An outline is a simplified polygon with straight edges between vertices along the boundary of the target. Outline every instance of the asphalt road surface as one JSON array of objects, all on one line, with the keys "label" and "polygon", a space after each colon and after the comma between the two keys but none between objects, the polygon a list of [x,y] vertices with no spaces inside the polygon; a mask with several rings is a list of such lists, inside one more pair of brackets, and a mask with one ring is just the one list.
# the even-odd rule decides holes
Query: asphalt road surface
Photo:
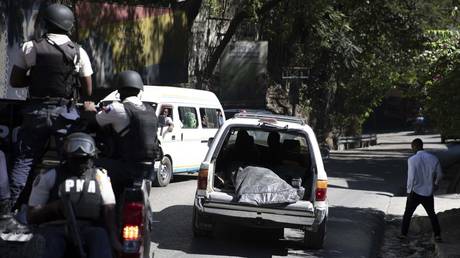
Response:
[{"label": "asphalt road surface", "polygon": [[[301,231],[285,229],[284,239],[276,239],[274,235],[267,231],[226,224],[218,225],[212,238],[194,238],[191,225],[193,201],[196,185],[196,176],[190,175],[175,176],[175,181],[165,188],[153,188],[151,198],[155,218],[153,238],[153,245],[156,257],[344,257],[373,257],[377,255],[384,225],[383,218],[392,195],[401,194],[405,185],[406,165],[406,158],[410,153],[408,143],[413,136],[405,134],[382,135],[379,139],[379,145],[368,149],[337,152],[333,152],[325,164],[329,179],[328,197],[329,203],[329,218],[327,226],[327,236],[323,250],[304,250],[300,245],[303,235]],[[407,150],[401,150],[400,144],[407,145]]]}]

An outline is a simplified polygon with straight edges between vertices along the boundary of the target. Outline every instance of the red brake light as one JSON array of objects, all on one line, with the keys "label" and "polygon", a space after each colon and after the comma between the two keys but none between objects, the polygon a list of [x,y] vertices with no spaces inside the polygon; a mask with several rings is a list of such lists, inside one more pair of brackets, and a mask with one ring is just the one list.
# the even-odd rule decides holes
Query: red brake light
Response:
[{"label": "red brake light", "polygon": [[325,201],[327,196],[327,181],[325,180],[318,180],[316,184],[316,189],[315,193],[316,201]]},{"label": "red brake light", "polygon": [[200,190],[206,190],[207,188],[208,172],[208,168],[201,168],[198,175],[197,184],[197,189]]}]

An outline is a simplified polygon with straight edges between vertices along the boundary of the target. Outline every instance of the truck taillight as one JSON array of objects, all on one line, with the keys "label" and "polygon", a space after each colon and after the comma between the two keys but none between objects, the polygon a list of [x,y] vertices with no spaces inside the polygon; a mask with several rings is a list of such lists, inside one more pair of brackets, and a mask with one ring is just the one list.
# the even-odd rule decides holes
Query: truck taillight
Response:
[{"label": "truck taillight", "polygon": [[324,201],[326,200],[327,192],[327,186],[328,182],[325,180],[318,180],[316,183],[316,190],[315,195],[316,199],[314,200],[319,201]]},{"label": "truck taillight", "polygon": [[197,189],[200,190],[205,190],[207,189],[208,173],[208,167],[202,167],[199,172],[197,182]]}]

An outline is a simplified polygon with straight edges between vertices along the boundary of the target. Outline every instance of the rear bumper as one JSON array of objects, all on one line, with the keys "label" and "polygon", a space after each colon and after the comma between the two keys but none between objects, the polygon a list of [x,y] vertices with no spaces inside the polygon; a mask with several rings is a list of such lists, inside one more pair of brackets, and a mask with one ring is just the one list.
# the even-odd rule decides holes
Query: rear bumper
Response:
[{"label": "rear bumper", "polygon": [[316,231],[317,226],[320,224],[327,215],[327,208],[321,208],[317,209],[313,212],[297,211],[287,211],[282,209],[264,208],[258,208],[243,206],[243,205],[209,202],[203,197],[197,196],[195,199],[195,207],[200,214],[210,220],[209,223],[220,221],[248,225],[257,227],[272,228],[296,228]]}]

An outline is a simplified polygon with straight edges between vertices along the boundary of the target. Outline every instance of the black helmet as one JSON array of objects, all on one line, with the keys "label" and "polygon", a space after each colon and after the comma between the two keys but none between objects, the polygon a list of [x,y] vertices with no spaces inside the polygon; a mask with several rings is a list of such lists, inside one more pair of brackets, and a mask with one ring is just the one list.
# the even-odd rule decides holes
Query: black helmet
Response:
[{"label": "black helmet", "polygon": [[117,87],[118,89],[127,88],[133,88],[141,90],[143,90],[143,82],[141,76],[136,71],[128,70],[127,70],[120,73],[119,72],[117,83]]},{"label": "black helmet", "polygon": [[44,20],[48,23],[52,24],[58,28],[63,30],[67,32],[71,30],[73,26],[74,22],[74,16],[71,10],[71,9],[64,5],[60,4],[50,4],[46,9],[44,15]]},{"label": "black helmet", "polygon": [[78,133],[73,133],[68,136],[67,137],[64,143],[63,150],[66,157],[94,157],[96,154],[95,140],[89,135],[81,132],[76,132]]}]

